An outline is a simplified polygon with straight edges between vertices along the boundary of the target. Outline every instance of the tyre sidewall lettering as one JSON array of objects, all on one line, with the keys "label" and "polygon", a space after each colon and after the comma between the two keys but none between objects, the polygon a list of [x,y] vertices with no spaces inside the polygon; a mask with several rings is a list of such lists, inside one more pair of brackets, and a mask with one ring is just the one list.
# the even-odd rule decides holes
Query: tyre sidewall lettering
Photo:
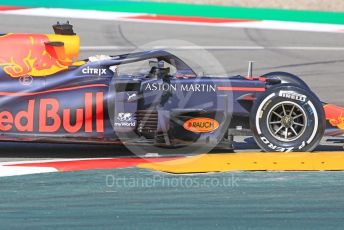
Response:
[{"label": "tyre sidewall lettering", "polygon": [[[269,96],[273,92],[276,94],[268,100],[262,105],[257,104],[256,108],[261,109],[256,112],[258,119],[255,120],[254,127],[260,127],[261,133],[257,133],[257,130],[253,130],[257,143],[264,149],[279,152],[304,151],[307,149],[313,149],[314,143],[318,143],[319,137],[322,136],[324,127],[317,117],[323,118],[323,114],[319,112],[321,103],[314,94],[297,87],[288,85],[284,87],[282,86],[276,87],[275,91],[272,90],[262,97],[261,102],[262,103],[265,97]],[[281,102],[289,103],[288,102],[297,104],[304,111],[304,115],[307,122],[306,127],[300,136],[295,139],[288,141],[279,140],[270,134],[268,122],[268,118],[271,108]],[[319,124],[321,128],[321,132],[315,134],[314,136],[315,129],[319,129]],[[313,105],[314,106],[310,106],[309,102]],[[252,118],[250,123],[253,123]]]},{"label": "tyre sidewall lettering", "polygon": [[278,146],[271,143],[270,142],[267,138],[261,135],[260,138],[263,142],[265,144],[272,150],[279,152],[290,152],[295,148],[293,147],[287,148]]}]

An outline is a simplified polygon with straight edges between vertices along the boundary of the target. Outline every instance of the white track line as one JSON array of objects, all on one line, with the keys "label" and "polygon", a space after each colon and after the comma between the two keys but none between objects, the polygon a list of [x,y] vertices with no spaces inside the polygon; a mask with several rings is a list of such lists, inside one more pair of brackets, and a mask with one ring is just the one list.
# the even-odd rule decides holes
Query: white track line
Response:
[{"label": "white track line", "polygon": [[[61,162],[70,162],[74,161],[91,160],[99,160],[114,159],[110,157],[105,157],[103,158],[78,158],[62,159],[58,159],[40,160],[32,160],[20,161],[16,161],[0,162],[0,166],[10,166],[20,164],[40,163],[44,163]],[[25,167],[27,166],[22,166]]]},{"label": "white track line", "polygon": [[260,22],[259,21],[236,23],[231,25],[227,23],[226,22],[226,26],[231,27],[246,28],[259,29],[282,30],[298,31],[315,32],[328,32],[343,33],[344,25],[334,24],[317,23],[297,22],[278,21],[272,20],[264,20]]},{"label": "white track line", "polygon": [[0,177],[16,176],[23,175],[38,174],[42,173],[59,172],[59,170],[53,167],[44,167],[36,166],[38,167],[30,166],[16,166],[19,164],[41,163],[60,162],[68,162],[84,160],[93,160],[98,159],[96,160],[113,159],[111,158],[75,158],[71,159],[65,159],[43,160],[38,160],[22,161],[4,162],[0,162]]},{"label": "white track line", "polygon": [[282,30],[317,32],[323,32],[344,33],[344,25],[332,24],[314,23],[292,22],[268,20],[241,22],[212,23],[196,22],[161,20],[148,20],[135,18],[134,16],[147,15],[143,13],[134,13],[112,12],[92,10],[61,9],[55,8],[33,8],[29,9],[24,9],[1,11],[0,14],[18,15],[51,17],[72,19],[71,18],[85,19],[119,21],[130,21],[150,23],[182,24],[182,25],[222,27],[243,28],[261,29]]},{"label": "white track line", "polygon": [[13,10],[1,11],[1,14],[19,15],[28,16],[38,16],[47,17],[70,18],[87,19],[100,20],[117,20],[121,18],[131,17],[134,16],[142,15],[144,14],[136,13],[114,12],[101,11],[93,10],[79,10],[69,9],[47,8],[30,8],[28,9],[23,9]]},{"label": "white track line", "polygon": [[14,166],[0,166],[0,177],[15,176],[23,175],[36,174],[43,173],[58,172],[58,170],[52,167],[32,167]]},{"label": "white track line", "polygon": [[[274,47],[252,46],[154,46],[150,47],[146,46],[143,46],[138,48],[145,50],[158,49],[181,50],[200,50],[204,49],[209,50],[289,50],[312,51],[344,51],[344,47],[314,47],[292,46],[280,46]],[[137,49],[137,47],[129,46],[81,46],[80,49],[82,51],[101,51],[132,50]]]}]

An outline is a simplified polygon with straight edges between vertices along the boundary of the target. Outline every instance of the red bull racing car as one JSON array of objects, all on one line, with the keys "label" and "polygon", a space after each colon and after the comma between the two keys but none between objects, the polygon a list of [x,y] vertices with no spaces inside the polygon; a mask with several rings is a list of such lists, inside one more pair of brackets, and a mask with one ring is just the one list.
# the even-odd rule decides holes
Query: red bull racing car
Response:
[{"label": "red bull racing car", "polygon": [[38,141],[104,143],[145,144],[168,147],[175,147],[195,144],[200,145],[217,145],[225,143],[229,145],[234,135],[252,135],[262,150],[286,152],[293,151],[312,151],[324,135],[342,135],[344,128],[344,109],[321,102],[318,98],[301,79],[294,75],[282,72],[269,73],[259,77],[247,76],[199,76],[183,61],[171,53],[161,50],[155,50],[112,56],[98,55],[85,60],[77,61],[79,50],[79,38],[73,31],[72,24],[54,24],[55,34],[1,34],[0,39],[0,126],[1,140],[20,141]]}]

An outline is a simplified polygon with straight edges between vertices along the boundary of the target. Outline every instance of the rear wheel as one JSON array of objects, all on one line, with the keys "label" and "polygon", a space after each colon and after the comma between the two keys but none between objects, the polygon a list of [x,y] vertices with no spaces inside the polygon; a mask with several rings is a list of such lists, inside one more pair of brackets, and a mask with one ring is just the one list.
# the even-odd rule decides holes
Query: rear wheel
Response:
[{"label": "rear wheel", "polygon": [[323,135],[325,128],[325,122],[322,104],[316,96],[311,92],[305,90],[297,86],[288,84],[271,88],[264,93],[255,103],[252,109],[250,120],[250,125],[255,139],[257,143],[263,150],[268,151],[290,152],[291,151],[312,151],[319,143]]}]

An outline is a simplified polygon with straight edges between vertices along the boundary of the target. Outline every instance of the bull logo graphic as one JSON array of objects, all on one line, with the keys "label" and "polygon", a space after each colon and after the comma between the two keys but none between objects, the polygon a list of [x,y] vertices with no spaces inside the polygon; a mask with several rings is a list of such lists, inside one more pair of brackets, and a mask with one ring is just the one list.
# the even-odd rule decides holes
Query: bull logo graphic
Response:
[{"label": "bull logo graphic", "polygon": [[128,122],[132,121],[132,113],[118,113],[117,120],[121,122]]},{"label": "bull logo graphic", "polygon": [[73,64],[73,60],[79,55],[79,37],[77,36],[49,35],[41,34],[7,34],[0,37],[0,66],[3,66],[3,70],[9,75],[13,77],[19,77],[28,75],[33,77],[50,75],[66,69]]},{"label": "bull logo graphic", "polygon": [[344,130],[344,108],[339,107],[331,104],[326,104],[325,106],[324,104],[325,117],[329,122],[332,126],[337,126],[339,129]]}]

